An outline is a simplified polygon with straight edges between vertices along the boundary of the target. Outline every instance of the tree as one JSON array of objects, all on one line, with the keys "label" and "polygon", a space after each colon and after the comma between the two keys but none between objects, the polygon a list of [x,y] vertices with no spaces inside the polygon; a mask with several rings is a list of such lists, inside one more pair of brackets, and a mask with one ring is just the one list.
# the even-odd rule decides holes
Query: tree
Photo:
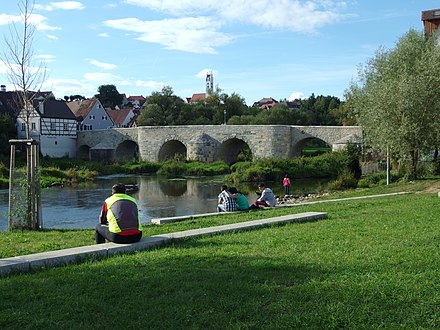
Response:
[{"label": "tree", "polygon": [[[22,19],[23,29],[19,29],[14,23],[10,25],[10,39],[5,39],[6,49],[2,59],[8,70],[7,75],[9,80],[14,87],[16,92],[16,107],[21,110],[25,125],[26,140],[18,140],[11,142],[11,158],[10,181],[12,183],[9,188],[10,201],[9,206],[9,228],[17,227],[19,228],[36,229],[40,229],[41,198],[40,193],[41,187],[40,182],[37,178],[37,173],[39,166],[39,154],[38,141],[30,140],[30,117],[34,113],[33,104],[33,100],[37,95],[34,91],[39,90],[45,78],[45,69],[40,62],[36,66],[33,48],[33,40],[35,31],[35,27],[32,23],[32,14],[34,6],[34,1],[28,0],[21,0],[18,4]],[[21,189],[14,189],[13,185],[15,160],[15,149],[17,145],[26,147],[27,164],[26,171],[26,181]],[[15,219],[11,210],[15,208],[24,211],[16,213]],[[22,196],[19,196],[22,191]]]},{"label": "tree", "polygon": [[120,106],[122,103],[123,97],[118,91],[115,85],[110,84],[108,85],[102,85],[98,87],[98,94],[95,95],[96,99],[97,97],[101,103],[105,108],[109,107],[110,108],[115,108],[116,106]]},{"label": "tree", "polygon": [[408,179],[415,179],[417,175],[417,166],[421,152],[432,151],[438,142],[440,126],[440,100],[438,92],[440,88],[440,49],[434,37],[426,40],[423,34],[414,30],[410,31],[400,38],[395,48],[389,51],[379,49],[374,57],[359,69],[359,77],[358,82],[353,82],[346,93],[347,105],[356,115],[359,123],[364,129],[366,142],[374,148],[383,151],[389,146],[393,154],[406,165]]},{"label": "tree", "polygon": [[160,92],[153,92],[147,99],[145,108],[140,112],[141,120],[137,120],[138,125],[166,126],[171,125],[179,125],[179,119],[181,111],[184,105],[184,101],[179,97],[174,94],[173,89],[169,86],[164,86]]},{"label": "tree", "polygon": [[38,95],[31,92],[39,90],[45,78],[46,71],[41,62],[37,63],[33,48],[33,41],[36,28],[31,19],[34,6],[34,1],[28,0],[21,0],[18,4],[22,19],[23,28],[21,29],[13,22],[9,27],[10,34],[9,38],[5,38],[6,47],[2,57],[2,60],[7,69],[7,78],[14,87],[16,92],[15,107],[20,110],[23,109],[23,117],[25,124],[26,139],[30,139],[29,124],[31,115],[33,111],[33,99]]}]

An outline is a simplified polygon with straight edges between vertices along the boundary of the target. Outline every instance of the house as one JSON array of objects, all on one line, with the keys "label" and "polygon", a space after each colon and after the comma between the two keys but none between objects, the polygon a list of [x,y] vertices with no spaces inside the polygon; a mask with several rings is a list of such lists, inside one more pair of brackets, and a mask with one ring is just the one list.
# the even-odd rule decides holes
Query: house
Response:
[{"label": "house", "polygon": [[277,101],[271,97],[269,98],[264,98],[258,101],[253,103],[252,107],[257,107],[261,109],[270,109],[277,106],[282,104],[286,105],[289,109],[300,109],[301,107],[302,106],[298,103],[294,101],[290,101],[280,102]]},{"label": "house", "polygon": [[125,127],[133,127],[134,125],[134,120],[136,117],[136,109],[131,108],[113,109],[107,108],[105,109],[109,117],[113,121],[114,125],[114,127],[118,128]]},{"label": "house", "polygon": [[134,109],[139,109],[143,107],[144,103],[146,102],[146,98],[141,95],[142,96],[131,96],[127,98],[127,102],[126,106],[136,108]]},{"label": "house", "polygon": [[113,122],[100,102],[96,97],[92,97],[92,98],[84,100],[77,100],[66,103],[70,109],[74,114],[77,120],[78,127],[77,128],[78,131],[105,129],[115,127]]},{"label": "house", "polygon": [[271,97],[267,98],[264,98],[258,101],[253,103],[252,107],[257,107],[261,109],[268,109],[278,104],[278,101],[277,101]]},{"label": "house", "polygon": [[[29,128],[30,138],[40,141],[40,151],[43,156],[56,157],[67,157],[72,158],[76,156],[76,152],[77,124],[75,116],[63,100],[45,99],[41,96],[34,99],[36,105],[31,108],[29,114]],[[24,109],[19,112],[17,119],[17,123],[18,139],[26,139],[26,114]]]},{"label": "house", "polygon": [[207,94],[205,93],[194,93],[191,98],[188,98],[186,99],[188,103],[203,102],[204,102],[207,96]]}]

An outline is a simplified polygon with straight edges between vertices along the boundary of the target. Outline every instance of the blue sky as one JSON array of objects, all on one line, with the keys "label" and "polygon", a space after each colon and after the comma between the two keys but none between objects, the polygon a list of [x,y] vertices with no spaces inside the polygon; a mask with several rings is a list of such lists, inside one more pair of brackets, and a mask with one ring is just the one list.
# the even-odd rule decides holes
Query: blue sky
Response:
[{"label": "blue sky", "polygon": [[[398,39],[411,28],[422,31],[421,11],[440,8],[440,1],[426,0],[308,0],[123,0],[46,1],[36,0],[32,19],[37,29],[33,42],[34,56],[42,61],[46,70],[46,79],[41,90],[52,90],[57,98],[75,94],[90,97],[97,93],[98,86],[113,83],[121,94],[147,96],[167,85],[172,87],[175,94],[181,97],[189,97],[194,93],[204,92],[206,70],[214,73],[214,84],[227,94],[237,93],[243,97],[248,105],[264,97],[272,97],[279,100],[314,95],[330,95],[342,98],[352,79],[356,78],[359,65],[372,58],[379,47],[394,48]],[[10,38],[9,28],[12,21],[20,29],[18,1],[1,0],[0,13],[1,50],[5,50],[4,39]],[[8,90],[13,88],[8,82],[4,65],[0,62],[1,84],[6,84]]]}]

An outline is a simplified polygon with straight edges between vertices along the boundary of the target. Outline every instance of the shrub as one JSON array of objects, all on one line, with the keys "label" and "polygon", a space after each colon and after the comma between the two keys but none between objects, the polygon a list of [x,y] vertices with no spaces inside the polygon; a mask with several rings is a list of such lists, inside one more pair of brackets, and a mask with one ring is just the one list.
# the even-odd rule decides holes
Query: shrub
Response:
[{"label": "shrub", "polygon": [[337,179],[337,180],[329,182],[328,186],[328,190],[330,191],[345,190],[351,188],[356,188],[357,186],[357,181],[353,173],[348,170],[345,170]]},{"label": "shrub", "polygon": [[171,178],[182,177],[185,172],[185,165],[184,163],[176,162],[171,160],[164,163],[157,172],[158,175],[164,176],[168,178]]},{"label": "shrub", "polygon": [[159,163],[141,161],[139,162],[132,162],[119,166],[124,172],[125,173],[137,174],[148,173],[156,173],[159,169],[161,167]]}]

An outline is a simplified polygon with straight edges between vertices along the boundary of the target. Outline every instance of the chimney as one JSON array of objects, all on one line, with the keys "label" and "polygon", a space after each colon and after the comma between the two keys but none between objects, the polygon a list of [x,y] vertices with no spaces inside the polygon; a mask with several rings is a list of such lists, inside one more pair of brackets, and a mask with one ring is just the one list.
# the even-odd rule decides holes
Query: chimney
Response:
[{"label": "chimney", "polygon": [[39,101],[39,112],[42,114],[44,114],[44,105],[43,101]]},{"label": "chimney", "polygon": [[0,88],[1,93],[2,92],[6,92],[6,85],[1,85]]}]

